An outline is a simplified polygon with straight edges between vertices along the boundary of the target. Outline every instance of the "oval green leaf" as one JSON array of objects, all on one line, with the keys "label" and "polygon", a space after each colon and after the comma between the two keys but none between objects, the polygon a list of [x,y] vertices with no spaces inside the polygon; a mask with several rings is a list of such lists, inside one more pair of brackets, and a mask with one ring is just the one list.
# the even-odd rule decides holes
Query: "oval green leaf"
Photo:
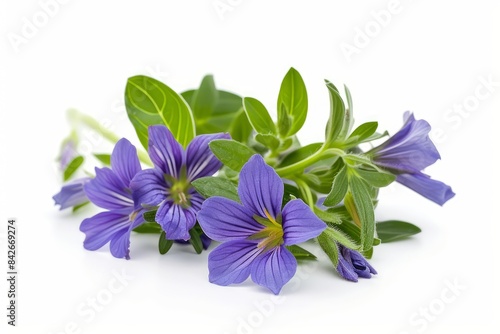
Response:
[{"label": "oval green leaf", "polygon": [[207,118],[211,116],[215,108],[218,98],[218,92],[215,86],[215,83],[212,75],[206,75],[203,79],[199,89],[195,91],[192,97],[191,104],[192,109],[195,120]]},{"label": "oval green leaf", "polygon": [[324,201],[324,205],[330,207],[334,206],[341,202],[344,198],[348,190],[348,185],[347,168],[344,166],[336,176],[332,184],[330,193],[327,196]]},{"label": "oval green leaf", "polygon": [[407,222],[395,220],[388,220],[390,221],[377,222],[376,226],[378,237],[381,239],[382,243],[386,243],[404,239],[421,232],[421,230],[419,227]]},{"label": "oval green leaf", "polygon": [[297,245],[291,245],[289,246],[285,246],[293,255],[297,260],[316,260],[317,258],[315,255],[303,248]]},{"label": "oval green leaf", "polygon": [[291,67],[282,81],[277,102],[278,118],[278,125],[281,137],[288,137],[293,135],[299,131],[306,120],[308,107],[308,99],[306,87],[302,78],[298,71]]},{"label": "oval green leaf", "polygon": [[84,162],[84,157],[82,156],[77,156],[69,163],[64,171],[63,176],[63,180],[65,181],[69,180],[72,176]]},{"label": "oval green leaf", "polygon": [[185,100],[168,86],[157,80],[149,77],[140,75],[129,78],[127,84],[125,94],[125,103],[128,116],[136,131],[142,145],[147,149],[148,147],[148,127],[151,125],[162,124],[168,127],[177,141],[185,148],[195,135],[195,127],[191,109]]},{"label": "oval green leaf", "polygon": [[207,198],[214,196],[219,196],[223,197],[239,202],[239,198],[238,194],[237,189],[234,183],[227,179],[218,177],[203,177],[195,180],[191,183],[198,193]]},{"label": "oval green leaf", "polygon": [[236,141],[232,140],[218,139],[220,140],[212,140],[209,144],[210,149],[219,160],[226,166],[238,172],[240,171],[243,166],[250,158],[255,152],[245,145]]},{"label": "oval green leaf", "polygon": [[170,249],[172,246],[174,242],[173,240],[166,239],[166,234],[163,230],[161,234],[160,234],[158,246],[159,250],[159,253],[163,255],[167,253]]},{"label": "oval green leaf", "polygon": [[344,125],[345,111],[345,106],[343,101],[336,87],[332,83],[327,80],[325,80],[329,92],[330,98],[330,115],[329,119],[327,123],[325,141],[326,143],[330,144],[337,140],[340,133]]},{"label": "oval green leaf", "polygon": [[250,123],[256,132],[264,134],[270,134],[277,135],[276,127],[267,110],[263,104],[259,100],[249,97],[245,97],[243,100],[243,106],[246,114]]}]

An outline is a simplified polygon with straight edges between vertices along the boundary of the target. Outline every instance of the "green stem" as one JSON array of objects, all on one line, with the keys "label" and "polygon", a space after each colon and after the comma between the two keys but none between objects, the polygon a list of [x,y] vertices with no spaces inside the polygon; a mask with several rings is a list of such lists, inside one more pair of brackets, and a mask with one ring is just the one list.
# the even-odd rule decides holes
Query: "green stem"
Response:
[{"label": "green stem", "polygon": [[301,179],[296,179],[293,181],[295,181],[300,190],[303,194],[307,203],[313,211],[315,206],[315,205],[310,187]]},{"label": "green stem", "polygon": [[[114,144],[120,140],[120,137],[114,133],[104,128],[97,120],[92,117],[81,112],[75,109],[69,109],[67,112],[69,120],[75,123],[75,121],[81,123],[97,132],[110,142]],[[146,152],[140,149],[137,149],[137,153],[140,161],[149,166],[152,166],[151,160]]]},{"label": "green stem", "polygon": [[301,172],[306,168],[319,161],[326,158],[337,156],[343,156],[346,154],[343,150],[336,148],[327,148],[323,145],[319,150],[307,158],[303,160],[288,166],[276,169],[279,176],[284,177],[300,172]]}]

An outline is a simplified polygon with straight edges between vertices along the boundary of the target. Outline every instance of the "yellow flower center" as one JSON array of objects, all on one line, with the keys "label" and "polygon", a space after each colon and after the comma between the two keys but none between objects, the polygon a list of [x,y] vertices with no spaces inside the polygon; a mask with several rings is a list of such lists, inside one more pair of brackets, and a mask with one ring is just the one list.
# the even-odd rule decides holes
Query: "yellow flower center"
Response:
[{"label": "yellow flower center", "polygon": [[174,183],[170,189],[170,197],[173,199],[174,203],[178,204],[184,207],[189,207],[190,205],[190,199],[189,201],[190,196],[188,193],[188,191],[190,187],[190,183],[186,182],[176,181],[178,182],[174,182]]},{"label": "yellow flower center", "polygon": [[169,197],[174,203],[180,205],[185,208],[190,207],[191,203],[190,204],[190,199],[191,195],[188,193],[191,188],[191,183],[187,180],[185,167],[182,167],[180,172],[179,179],[175,178],[169,175],[164,175],[165,181],[171,185],[168,189]]},{"label": "yellow flower center", "polygon": [[282,219],[280,214],[275,218],[271,216],[267,210],[264,211],[266,218],[261,217],[257,215],[253,217],[258,223],[264,226],[264,227],[261,231],[256,233],[249,237],[250,240],[262,240],[258,243],[257,247],[262,249],[265,251],[276,247],[284,243],[283,237],[284,233],[283,234]]}]

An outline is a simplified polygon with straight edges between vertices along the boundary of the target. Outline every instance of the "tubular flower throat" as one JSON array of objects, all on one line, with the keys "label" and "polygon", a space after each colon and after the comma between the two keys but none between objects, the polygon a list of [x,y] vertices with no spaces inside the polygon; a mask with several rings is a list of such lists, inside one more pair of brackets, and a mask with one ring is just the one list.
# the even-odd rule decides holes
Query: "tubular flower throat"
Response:
[{"label": "tubular flower throat", "polygon": [[429,133],[431,129],[429,123],[424,120],[416,120],[412,113],[406,112],[404,115],[404,125],[396,134],[380,145],[365,153],[372,158],[374,163],[380,167],[396,175],[396,181],[415,191],[430,200],[440,205],[442,205],[456,195],[450,187],[442,182],[432,179],[427,175],[421,172],[425,168],[435,163],[440,157],[439,153],[429,137]]}]

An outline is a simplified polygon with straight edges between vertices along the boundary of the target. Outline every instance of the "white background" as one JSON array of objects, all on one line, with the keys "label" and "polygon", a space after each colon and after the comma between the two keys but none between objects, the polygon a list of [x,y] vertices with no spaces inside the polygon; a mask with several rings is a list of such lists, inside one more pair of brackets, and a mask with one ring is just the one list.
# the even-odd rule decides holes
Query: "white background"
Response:
[{"label": "white background", "polygon": [[[177,333],[302,333],[308,331],[347,333],[494,333],[499,330],[498,207],[498,178],[496,174],[498,113],[500,86],[498,17],[500,10],[495,1],[459,1],[401,0],[383,27],[376,21],[375,14],[390,7],[388,0],[366,1],[267,1],[263,0],[137,1],[62,1],[49,17],[42,13],[46,1],[2,1],[0,10],[1,224],[1,263],[6,263],[5,229],[7,218],[17,218],[19,235],[18,327],[8,333],[110,333],[166,332]],[[434,137],[443,159],[426,172],[451,185],[458,195],[442,208],[397,184],[382,191],[376,218],[410,220],[424,231],[411,240],[378,246],[371,262],[380,275],[355,284],[340,280],[324,258],[314,266],[302,267],[294,282],[285,286],[279,300],[272,299],[272,294],[250,282],[225,288],[208,283],[207,253],[197,256],[187,247],[175,246],[167,256],[157,254],[157,236],[132,235],[131,261],[114,259],[106,249],[94,252],[83,250],[79,222],[97,210],[85,210],[74,216],[57,210],[51,198],[60,188],[61,180],[55,166],[59,143],[71,130],[65,118],[66,108],[75,107],[112,126],[113,130],[138,142],[124,114],[122,97],[127,77],[138,74],[152,75],[179,91],[197,87],[203,75],[213,73],[218,87],[261,99],[273,112],[281,78],[291,66],[299,70],[307,84],[310,104],[308,120],[299,135],[304,144],[321,140],[330,102],[322,80],[327,78],[338,85],[347,84],[353,93],[356,122],[379,120],[380,128],[395,132],[401,126],[403,111],[410,110],[442,131]],[[6,279],[0,280],[1,327],[6,327]],[[349,58],[342,52],[341,45],[365,43]],[[92,315],[88,301],[98,296],[105,305]],[[115,273],[123,271],[132,278],[123,285],[115,282]],[[95,141],[94,150],[106,153],[111,146]],[[465,103],[470,110],[461,115],[452,109]],[[227,11],[218,13],[213,4],[226,4]],[[368,29],[371,37],[363,42],[359,32]],[[489,92],[480,80],[494,80]],[[447,287],[455,282],[461,287],[455,293]],[[34,32],[25,27],[29,22],[39,25]],[[429,311],[427,321],[422,312]],[[475,97],[478,88],[483,95]]]}]

